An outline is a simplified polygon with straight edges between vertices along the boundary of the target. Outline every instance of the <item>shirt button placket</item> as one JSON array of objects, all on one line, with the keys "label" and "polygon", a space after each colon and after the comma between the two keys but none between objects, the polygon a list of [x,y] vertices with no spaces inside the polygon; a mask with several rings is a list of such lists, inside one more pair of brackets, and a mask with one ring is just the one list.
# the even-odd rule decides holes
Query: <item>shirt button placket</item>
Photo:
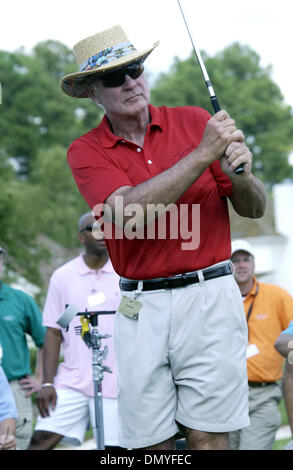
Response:
[{"label": "shirt button placket", "polygon": [[152,157],[150,153],[151,152],[145,152],[145,162],[148,172],[153,175],[157,173],[156,172],[153,164]]}]

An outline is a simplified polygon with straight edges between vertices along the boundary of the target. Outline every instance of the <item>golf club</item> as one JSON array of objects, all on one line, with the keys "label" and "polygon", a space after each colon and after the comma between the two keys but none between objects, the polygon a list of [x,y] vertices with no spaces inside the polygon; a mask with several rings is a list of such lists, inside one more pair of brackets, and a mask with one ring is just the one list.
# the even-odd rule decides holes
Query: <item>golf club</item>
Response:
[{"label": "golf club", "polygon": [[[199,64],[206,84],[210,97],[211,103],[213,107],[215,113],[221,110],[220,106],[211,82],[209,77],[204,63],[201,54],[199,50],[195,45],[192,37],[181,5],[180,0],[177,0],[183,19],[193,47],[194,52]],[[241,163],[234,171],[235,174],[242,174],[244,171],[244,167]]]}]

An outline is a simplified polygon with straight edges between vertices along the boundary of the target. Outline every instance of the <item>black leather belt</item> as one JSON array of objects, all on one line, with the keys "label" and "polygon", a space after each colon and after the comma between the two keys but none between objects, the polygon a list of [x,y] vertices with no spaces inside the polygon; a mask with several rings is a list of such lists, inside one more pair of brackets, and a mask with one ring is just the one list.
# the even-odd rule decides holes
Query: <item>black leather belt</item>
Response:
[{"label": "black leather belt", "polygon": [[[197,271],[178,275],[175,276],[162,278],[149,279],[143,281],[142,291],[146,291],[162,289],[172,289],[182,287],[199,282]],[[214,268],[206,269],[202,271],[203,277],[205,281],[219,277],[227,275],[232,274],[232,269],[231,265],[227,263],[227,264]],[[121,278],[120,281],[120,287],[122,291],[133,291],[138,289],[138,281]]]},{"label": "black leather belt", "polygon": [[248,381],[248,385],[251,387],[265,387],[270,385],[274,385],[277,383],[275,382],[254,382]]}]

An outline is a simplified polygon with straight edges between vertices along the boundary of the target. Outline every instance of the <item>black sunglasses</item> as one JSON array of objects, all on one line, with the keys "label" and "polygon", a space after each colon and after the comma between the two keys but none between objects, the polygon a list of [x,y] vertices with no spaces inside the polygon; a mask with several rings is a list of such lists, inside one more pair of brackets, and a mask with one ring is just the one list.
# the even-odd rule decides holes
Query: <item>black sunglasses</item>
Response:
[{"label": "black sunglasses", "polygon": [[122,86],[124,84],[126,75],[130,76],[132,79],[136,79],[141,76],[144,70],[144,67],[141,61],[139,61],[134,63],[108,74],[104,77],[100,78],[103,84],[103,86],[109,88]]},{"label": "black sunglasses", "polygon": [[92,231],[93,225],[88,225],[86,226],[80,230],[80,234],[81,233],[84,231]]}]

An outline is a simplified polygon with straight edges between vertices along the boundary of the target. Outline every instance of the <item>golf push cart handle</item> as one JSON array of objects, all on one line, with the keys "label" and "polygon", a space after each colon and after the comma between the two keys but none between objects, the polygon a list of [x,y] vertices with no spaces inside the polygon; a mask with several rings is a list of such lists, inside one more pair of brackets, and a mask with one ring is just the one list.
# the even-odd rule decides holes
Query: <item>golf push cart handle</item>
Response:
[{"label": "golf push cart handle", "polygon": [[76,315],[77,316],[84,316],[88,318],[91,322],[96,323],[97,323],[99,315],[104,314],[102,315],[109,314],[115,314],[116,312],[115,310],[103,311],[91,311],[79,312],[79,310],[76,306],[67,304],[64,312],[61,316],[57,321],[58,325],[65,329],[68,329],[70,323]]},{"label": "golf push cart handle", "polygon": [[[210,97],[213,108],[215,113],[219,112],[221,109],[218,101],[216,96],[215,95]],[[235,174],[238,175],[243,173],[244,171],[244,165],[242,164],[240,164],[234,171]]]}]

